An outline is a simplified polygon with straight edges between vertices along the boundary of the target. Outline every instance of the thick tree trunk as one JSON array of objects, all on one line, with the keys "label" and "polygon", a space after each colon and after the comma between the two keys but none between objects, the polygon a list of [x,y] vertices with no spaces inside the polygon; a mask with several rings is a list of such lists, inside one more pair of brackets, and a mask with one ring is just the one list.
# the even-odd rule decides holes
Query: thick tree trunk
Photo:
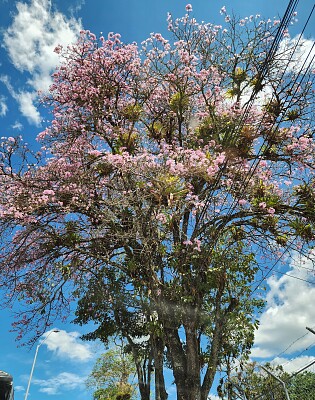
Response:
[{"label": "thick tree trunk", "polygon": [[149,381],[148,381],[145,375],[146,375],[146,372],[141,363],[136,363],[138,379],[138,383],[141,400],[150,400],[150,378]]},{"label": "thick tree trunk", "polygon": [[218,363],[218,359],[221,346],[222,342],[222,334],[224,329],[225,319],[224,311],[221,310],[221,300],[224,292],[225,284],[225,275],[226,274],[222,273],[222,278],[220,282],[216,296],[215,303],[214,317],[215,327],[213,331],[213,335],[212,339],[211,348],[208,366],[204,377],[201,389],[201,396],[200,400],[207,400],[210,390],[214,380]]},{"label": "thick tree trunk", "polygon": [[177,400],[200,400],[201,391],[200,372],[200,351],[197,333],[197,324],[196,320],[197,310],[192,311],[190,310],[189,320],[184,326],[186,338],[185,350],[179,337],[177,329],[167,330],[167,346],[169,359],[171,363],[177,391]]},{"label": "thick tree trunk", "polygon": [[166,337],[167,355],[172,367],[175,383],[177,390],[177,396],[178,400],[185,398],[186,390],[186,373],[187,369],[186,362],[186,358],[180,338],[177,329],[165,328]]},{"label": "thick tree trunk", "polygon": [[215,299],[214,321],[215,323],[208,366],[202,384],[200,374],[201,370],[200,357],[200,347],[199,334],[198,330],[200,309],[197,305],[189,307],[185,310],[185,319],[183,323],[186,339],[184,347],[179,337],[178,329],[169,330],[169,334],[167,336],[168,344],[167,348],[169,353],[175,380],[177,391],[177,400],[207,400],[212,385],[215,377],[222,340],[222,335],[226,321],[226,312],[221,309],[221,301],[225,286],[225,275],[223,272]]},{"label": "thick tree trunk", "polygon": [[163,340],[161,338],[157,337],[153,340],[152,339],[153,345],[154,360],[155,372],[155,399],[158,400],[167,400],[168,396],[167,392],[166,392],[164,376],[163,371],[163,365],[164,349],[165,345]]},{"label": "thick tree trunk", "polygon": [[187,397],[192,400],[199,400],[200,398],[201,383],[200,380],[200,348],[197,333],[197,309],[193,309],[190,314],[189,321],[184,325],[186,338],[186,350],[187,366],[186,375]]}]

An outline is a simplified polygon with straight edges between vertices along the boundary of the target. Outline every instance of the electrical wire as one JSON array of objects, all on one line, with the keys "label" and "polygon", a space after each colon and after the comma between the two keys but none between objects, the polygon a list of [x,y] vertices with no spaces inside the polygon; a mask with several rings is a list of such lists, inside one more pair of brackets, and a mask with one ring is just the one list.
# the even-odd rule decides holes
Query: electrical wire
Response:
[{"label": "electrical wire", "polygon": [[299,341],[301,340],[309,334],[311,332],[306,332],[306,333],[302,335],[289,344],[285,349],[275,356],[271,362],[272,362],[277,358],[281,357],[284,354],[295,344]]},{"label": "electrical wire", "polygon": [[[306,333],[295,339],[289,344],[286,348],[276,355],[274,357],[270,362],[271,363],[277,358],[281,356],[287,352],[292,346],[305,337],[310,334],[310,332],[306,332]],[[296,358],[300,356],[306,351],[307,351],[315,345],[315,342],[314,342],[306,348],[301,352],[296,355],[296,357],[288,362],[289,363],[295,359]],[[239,360],[234,360],[238,362],[238,365],[237,365],[232,368],[231,368],[230,372],[237,370],[241,363]],[[229,375],[225,374],[223,377],[223,379]],[[315,327],[312,327],[312,329],[315,329]],[[286,365],[288,363],[286,363],[282,365]]]},{"label": "electrical wire", "polygon": [[[293,14],[293,9],[289,10],[290,8],[294,7],[298,4],[298,0],[290,3],[282,20],[276,36],[273,42],[270,50],[265,60],[265,62],[260,73],[262,77],[268,65],[269,59],[272,60],[273,55],[279,45],[282,36],[281,31],[283,33],[291,19]],[[243,194],[245,191],[246,187],[257,168],[262,156],[260,152],[263,149],[267,139],[265,139],[252,163],[250,168],[243,182]],[[282,75],[284,75],[292,59],[294,53],[300,41],[313,12],[315,5],[314,5],[303,28],[301,35],[296,43]],[[217,181],[214,187],[215,187],[209,195],[202,211],[196,222],[196,228],[199,224],[202,219],[203,219],[208,205],[217,186]],[[252,103],[255,99],[255,93],[253,90],[251,98],[247,105],[242,117],[243,121],[245,120],[247,115],[250,110]],[[238,198],[235,199],[228,212],[227,217],[232,214],[237,204]],[[305,59],[300,71],[297,75],[296,80],[297,80],[305,66],[306,61],[311,53],[313,48],[313,46],[308,55]],[[282,120],[278,121],[275,121],[271,129],[275,127],[274,124],[278,127]],[[218,182],[222,176],[222,168],[217,179]],[[266,147],[263,153],[267,153],[271,145]],[[302,81],[306,75],[305,71]],[[312,63],[312,60],[309,64],[309,68]],[[276,133],[274,128],[273,136]],[[284,101],[285,103],[288,95]],[[293,96],[292,95],[291,100],[292,102]],[[262,119],[259,126],[261,126]],[[238,131],[240,127],[238,126]]]},{"label": "electrical wire", "polygon": [[[276,134],[276,130],[280,125],[283,122],[284,114],[283,112],[282,118],[274,123],[270,129],[270,130],[274,132],[270,135],[269,140],[270,144],[265,148],[266,142],[268,142],[267,138],[265,138],[260,148],[255,157],[252,161],[251,166],[244,179],[243,184],[242,192],[239,197],[235,199],[227,213],[227,217],[230,216],[235,209],[238,201],[243,196],[248,185],[252,177],[257,169],[260,162],[263,156],[270,150],[272,141]],[[314,42],[305,59],[293,83],[293,87],[297,81],[303,70],[304,72],[302,78],[299,83],[303,82],[307,72],[310,68],[315,58],[315,53],[313,56],[307,67],[306,71],[304,70],[305,64],[307,60],[311,54],[315,45],[315,42]],[[281,78],[284,76],[289,65],[292,60],[293,55],[297,48],[308,23],[315,8],[315,3],[312,9],[304,26],[301,34],[295,45],[290,57],[284,70]],[[292,100],[297,92],[298,88],[296,86],[295,90],[287,107],[288,108],[290,107]],[[284,104],[289,97],[288,93],[286,97],[283,101]],[[258,127],[258,130],[261,125],[263,117]],[[264,150],[261,154],[262,148]]]},{"label": "electrical wire", "polygon": [[286,362],[282,364],[281,365],[281,366],[285,366],[291,363],[296,359],[298,358],[304,353],[309,350],[313,347],[314,347],[315,343],[315,341],[313,342],[307,347],[299,353],[293,358],[292,358]]},{"label": "electrical wire", "polygon": [[[273,264],[263,276],[252,292],[251,291],[250,297],[252,297],[254,293],[258,290],[260,286],[268,277],[274,269],[276,266],[281,260],[290,247],[294,241],[293,239],[284,249]],[[293,249],[292,247],[291,249]]]},{"label": "electrical wire", "polygon": [[[260,71],[258,72],[258,76],[262,79],[266,74],[268,70],[270,61],[272,60],[278,48],[284,32],[287,28],[293,16],[294,10],[299,2],[299,0],[290,1],[288,6],[278,28],[277,33],[269,50]],[[225,162],[218,175],[216,181],[212,190],[209,194],[206,200],[202,211],[196,222],[196,228],[204,217],[208,206],[220,180],[222,176],[222,172],[227,163]],[[250,99],[247,103],[240,122],[231,134],[232,135],[240,130],[244,124],[246,119],[255,100],[257,93],[256,91],[253,91],[251,95]],[[255,157],[258,158],[259,154]],[[236,135],[235,138],[236,141]]]},{"label": "electrical wire", "polygon": [[292,275],[282,272],[278,270],[274,270],[274,273],[277,273],[288,277],[291,278],[301,281],[311,284],[311,285],[315,285],[315,281],[311,281],[301,278],[297,276]]},{"label": "electrical wire", "polygon": [[[263,147],[262,145],[254,160],[255,163],[257,161],[256,165],[252,162],[251,168],[248,172],[244,180],[243,193],[245,192],[246,187],[258,166],[260,161],[263,154],[268,150],[266,148],[262,154],[260,152]],[[254,290],[252,294],[256,291],[261,284],[270,274],[289,248],[293,249],[292,245],[293,243],[292,241],[291,244],[288,244],[281,255],[276,261],[273,265],[263,277],[258,286]],[[314,59],[314,55],[306,70],[304,68],[305,64],[311,53],[313,49],[314,45],[313,45],[304,61],[304,62],[296,78],[296,82],[299,76],[301,76],[301,72],[304,71],[302,78],[300,82],[304,80],[307,72],[311,66]],[[195,232],[202,219],[203,219],[207,208],[210,202],[215,189],[210,193],[207,199],[201,214],[196,222],[195,228]],[[291,9],[291,15],[288,10],[290,6],[295,5],[299,2],[290,2],[289,7],[288,5],[287,11],[283,20],[288,21],[281,28],[286,29],[289,21],[291,20],[293,11]],[[235,199],[233,204],[231,205],[226,217],[227,218],[232,215],[237,203],[238,199]],[[314,10],[315,4],[310,12],[302,32],[304,32]],[[277,127],[282,121],[285,115],[283,115],[280,121],[277,121]],[[285,274],[293,278],[302,280],[302,278],[295,277],[287,274]],[[286,69],[291,61],[292,55],[291,53],[291,57],[287,64]],[[298,40],[295,45],[295,50],[297,47],[299,42]],[[218,178],[219,180],[222,175],[222,171]],[[272,45],[271,48],[274,49],[276,45]],[[218,239],[218,235],[214,244],[215,245]],[[307,282],[312,284],[314,283],[309,281]],[[273,54],[271,50],[269,54]],[[282,30],[280,29],[277,31],[279,32]],[[292,102],[293,97],[292,95],[291,100]],[[290,15],[289,19],[286,18]],[[299,40],[302,36],[301,33]],[[290,101],[289,103],[288,108],[290,105]],[[274,40],[277,42],[277,39]]]}]

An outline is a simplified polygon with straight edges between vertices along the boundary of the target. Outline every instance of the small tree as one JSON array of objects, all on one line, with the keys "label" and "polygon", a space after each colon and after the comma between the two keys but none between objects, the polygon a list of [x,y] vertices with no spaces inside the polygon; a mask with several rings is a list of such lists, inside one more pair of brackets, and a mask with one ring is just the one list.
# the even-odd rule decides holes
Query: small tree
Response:
[{"label": "small tree", "polygon": [[279,21],[264,21],[256,17],[240,19],[227,15],[224,8],[225,27],[195,21],[188,4],[186,16],[174,21],[170,15],[167,23],[173,39],[172,43],[157,32],[144,42],[140,51],[136,44],[123,44],[118,33],[97,39],[90,31],[82,31],[78,43],[65,49],[56,47],[64,61],[53,76],[54,82],[44,102],[53,108],[54,117],[50,126],[38,136],[43,146],[40,154],[31,152],[19,137],[3,139],[1,150],[1,192],[0,225],[3,244],[0,255],[2,284],[8,288],[7,301],[19,300],[25,311],[16,326],[21,335],[33,327],[35,336],[41,335],[55,318],[66,318],[72,300],[80,300],[76,320],[81,323],[92,320],[99,324],[93,335],[105,341],[118,331],[125,339],[137,337],[142,328],[148,338],[149,360],[154,360],[156,392],[157,399],[166,400],[163,372],[164,355],[174,375],[178,400],[206,400],[218,367],[222,365],[227,355],[234,357],[247,352],[252,345],[256,308],[261,302],[251,295],[254,281],[264,279],[265,260],[276,260],[290,247],[302,252],[313,245],[315,228],[314,151],[312,108],[314,99],[312,77],[306,65],[299,69],[294,62],[294,51],[300,43],[284,41],[279,48],[277,41],[285,31]]},{"label": "small tree", "polygon": [[94,367],[86,383],[88,388],[92,389],[94,391],[93,396],[94,400],[128,400],[135,399],[135,384],[131,382],[134,377],[136,372],[133,360],[129,355],[125,354],[122,347],[115,349],[111,349],[98,358]]}]

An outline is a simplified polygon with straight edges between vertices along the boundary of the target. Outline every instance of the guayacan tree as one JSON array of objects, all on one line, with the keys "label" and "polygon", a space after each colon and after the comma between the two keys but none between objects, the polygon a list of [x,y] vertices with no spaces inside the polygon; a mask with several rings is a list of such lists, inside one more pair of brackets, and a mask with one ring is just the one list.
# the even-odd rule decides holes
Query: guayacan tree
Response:
[{"label": "guayacan tree", "polygon": [[[191,13],[191,6],[187,5],[187,15],[175,20],[168,16],[169,41],[157,32],[139,46],[122,42],[119,33],[98,38],[89,31],[82,31],[77,43],[66,48],[56,47],[62,61],[54,74],[50,92],[43,100],[53,111],[52,123],[38,135],[41,152],[31,151],[20,137],[3,138],[1,145],[1,169],[0,224],[2,244],[0,255],[1,285],[7,287],[6,302],[19,301],[23,311],[15,326],[21,336],[27,331],[39,337],[56,318],[66,318],[71,311],[72,300],[79,301],[76,319],[80,324],[92,320],[98,325],[90,338],[98,337],[105,341],[117,334],[132,342],[130,352],[143,363],[146,389],[150,381],[148,364],[155,369],[156,399],[167,399],[163,370],[166,363],[173,373],[179,400],[206,400],[218,367],[225,363],[226,358],[246,354],[252,344],[255,324],[254,310],[261,304],[255,297],[254,281],[264,277],[266,262],[277,260],[288,247],[303,251],[313,244],[314,236],[314,204],[313,77],[306,62],[302,67],[295,63],[294,52],[303,42],[289,40],[286,25],[276,20],[262,20],[257,16],[241,19],[229,16],[223,7],[224,26],[196,22]],[[145,355],[133,345],[145,342]]]}]

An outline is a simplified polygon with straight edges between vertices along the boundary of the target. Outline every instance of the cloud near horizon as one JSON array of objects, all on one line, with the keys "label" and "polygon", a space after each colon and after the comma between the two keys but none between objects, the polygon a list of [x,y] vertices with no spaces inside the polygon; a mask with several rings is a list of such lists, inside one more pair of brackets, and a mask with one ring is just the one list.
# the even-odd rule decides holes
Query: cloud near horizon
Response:
[{"label": "cloud near horizon", "polygon": [[[306,366],[315,360],[315,356],[300,356],[302,357],[298,357],[291,359],[277,357],[273,360],[272,364],[278,365],[282,365],[283,368],[286,372],[291,373],[297,372],[297,371]],[[306,371],[308,370],[307,368]]]},{"label": "cloud near horizon", "polygon": [[[295,279],[287,275],[271,276],[267,281],[270,290],[266,296],[266,307],[260,318],[260,326],[255,335],[255,345],[252,350],[251,357],[260,358],[268,358],[273,357],[282,352],[288,355],[305,349],[315,343],[315,336],[306,330],[306,326],[313,327],[315,322],[315,307],[310,299],[315,297],[315,281],[314,276],[313,261],[297,255],[295,255],[292,260],[288,274],[297,278],[303,279],[306,281]],[[314,282],[313,284],[305,281]]]},{"label": "cloud near horizon", "polygon": [[48,395],[55,395],[60,393],[64,391],[72,390],[82,388],[84,390],[86,377],[79,376],[79,375],[67,372],[63,372],[51,378],[43,380],[44,379],[33,379],[34,384],[40,387],[39,391]]}]

